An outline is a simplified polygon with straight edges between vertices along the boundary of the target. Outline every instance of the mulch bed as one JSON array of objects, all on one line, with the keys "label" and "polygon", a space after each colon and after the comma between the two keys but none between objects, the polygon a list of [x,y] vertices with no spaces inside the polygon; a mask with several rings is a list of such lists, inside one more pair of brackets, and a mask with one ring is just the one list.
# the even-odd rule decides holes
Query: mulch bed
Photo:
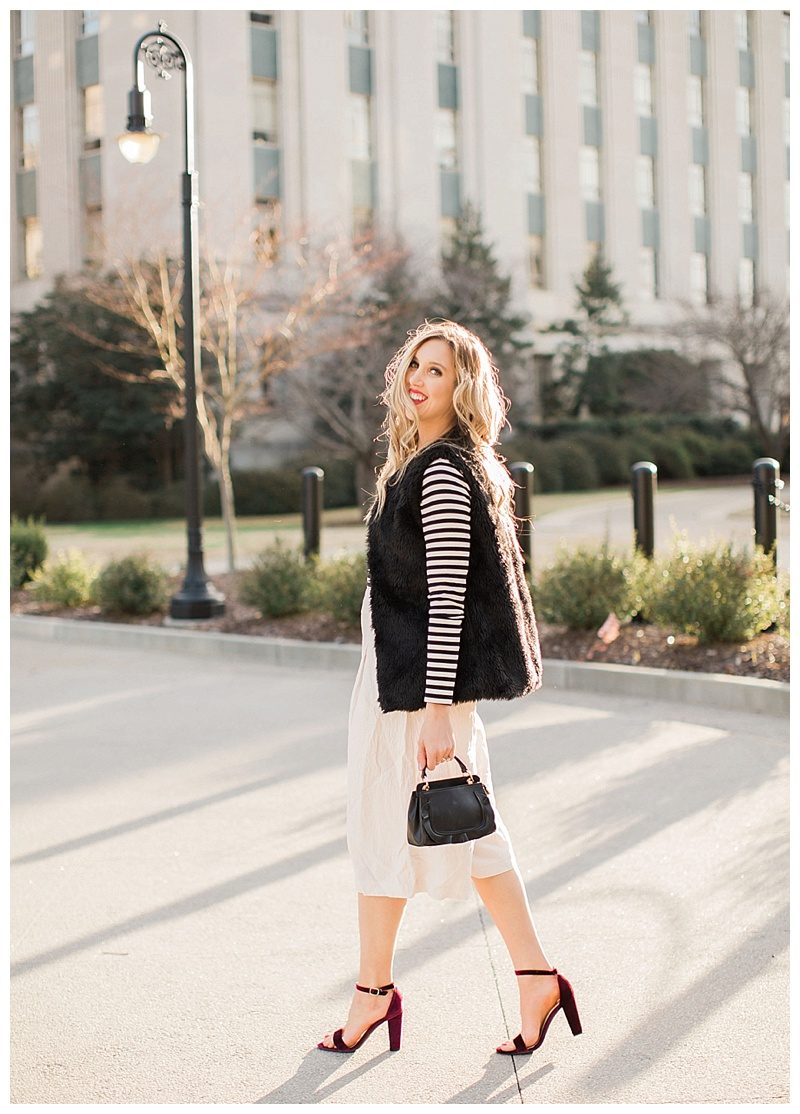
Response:
[{"label": "mulch bed", "polygon": [[[545,623],[538,623],[542,653],[547,658],[577,661],[589,661],[766,678],[779,681],[789,681],[790,661],[789,638],[765,631],[748,642],[720,643],[704,647],[693,637],[650,624],[622,623],[615,641],[605,644],[593,631],[581,632]],[[226,596],[226,613],[222,616],[193,625],[193,629],[260,636],[342,643],[361,643],[360,625],[339,621],[324,613],[313,612],[276,619],[263,619],[255,609],[240,603],[236,597],[236,574],[216,574],[210,579]],[[12,592],[11,613],[37,614],[86,620],[157,626],[164,626],[162,614],[141,618],[105,616],[97,607],[66,609],[34,601],[22,590]],[[181,578],[172,579],[172,592],[180,588]]]}]

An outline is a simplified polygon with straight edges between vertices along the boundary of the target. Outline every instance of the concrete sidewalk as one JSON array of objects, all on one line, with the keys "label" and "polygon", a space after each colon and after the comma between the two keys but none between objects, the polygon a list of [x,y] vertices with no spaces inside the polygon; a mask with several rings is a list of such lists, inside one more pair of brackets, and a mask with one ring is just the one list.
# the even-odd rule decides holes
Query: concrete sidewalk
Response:
[{"label": "concrete sidewalk", "polygon": [[356,903],[345,839],[346,729],[352,670],[293,670],[246,660],[192,656],[173,651],[45,642],[16,633],[13,640],[12,1099],[14,1103],[773,1103],[788,1102],[788,722],[785,718],[548,689],[511,703],[484,703],[495,785],[549,958],[573,982],[584,1031],[576,1040],[560,1014],[539,1051],[526,1058],[499,1057],[493,1047],[518,1031],[515,978],[502,941],[478,901],[440,903],[420,894],[409,901],[400,935],[394,976],[406,999],[402,1050],[392,1055],[382,1028],[351,1058],[316,1050],[323,1033],[344,1023],[358,962]]}]

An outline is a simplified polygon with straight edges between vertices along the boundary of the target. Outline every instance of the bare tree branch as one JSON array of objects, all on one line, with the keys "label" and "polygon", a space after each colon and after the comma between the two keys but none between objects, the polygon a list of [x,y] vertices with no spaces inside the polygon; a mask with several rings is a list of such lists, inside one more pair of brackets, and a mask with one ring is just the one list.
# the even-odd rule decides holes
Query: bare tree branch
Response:
[{"label": "bare tree branch", "polygon": [[716,357],[736,366],[741,377],[738,384],[722,371],[716,380],[729,390],[734,410],[745,415],[761,440],[766,454],[782,459],[789,441],[789,315],[787,302],[764,291],[752,306],[745,306],[736,298],[716,300],[706,308],[683,304],[684,318],[676,330],[678,336],[695,344],[708,356]]}]

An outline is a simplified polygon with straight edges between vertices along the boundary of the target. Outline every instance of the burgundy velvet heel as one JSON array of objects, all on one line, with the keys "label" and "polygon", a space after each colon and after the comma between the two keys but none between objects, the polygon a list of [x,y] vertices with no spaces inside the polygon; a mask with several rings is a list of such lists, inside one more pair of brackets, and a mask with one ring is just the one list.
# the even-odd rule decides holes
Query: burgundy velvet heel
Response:
[{"label": "burgundy velvet heel", "polygon": [[402,1021],[402,1009],[401,1011],[388,1020],[389,1042],[390,1051],[399,1051],[401,1043]]},{"label": "burgundy velvet heel", "polygon": [[402,1022],[402,995],[392,982],[382,987],[376,988],[366,987],[356,984],[356,989],[367,993],[379,995],[386,995],[389,990],[393,990],[392,998],[387,1012],[385,1016],[372,1023],[359,1039],[355,1045],[349,1047],[343,1040],[343,1028],[337,1029],[333,1034],[334,1046],[330,1047],[319,1041],[317,1047],[326,1051],[346,1053],[352,1053],[358,1049],[378,1026],[387,1023],[389,1038],[389,1051],[399,1051],[401,1044]]},{"label": "burgundy velvet heel", "polygon": [[580,1035],[582,1029],[572,987],[568,980],[554,969],[550,970],[515,970],[515,975],[557,975],[560,994],[559,1002],[552,1007],[544,1019],[536,1042],[530,1046],[525,1045],[521,1033],[514,1037],[514,1049],[508,1050],[497,1047],[496,1051],[502,1054],[517,1055],[530,1053],[540,1047],[544,1039],[550,1024],[559,1009],[563,1010],[573,1035]]}]

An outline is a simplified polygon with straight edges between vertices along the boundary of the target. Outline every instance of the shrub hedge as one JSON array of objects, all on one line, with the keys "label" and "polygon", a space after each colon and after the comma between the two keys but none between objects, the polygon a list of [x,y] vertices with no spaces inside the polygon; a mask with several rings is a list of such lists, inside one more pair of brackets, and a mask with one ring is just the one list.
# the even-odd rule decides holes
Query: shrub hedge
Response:
[{"label": "shrub hedge", "polygon": [[23,586],[35,599],[44,602],[53,603],[66,608],[77,608],[93,602],[93,585],[96,575],[96,568],[88,563],[83,553],[75,549],[61,551],[53,558],[49,558],[33,573],[29,582]]},{"label": "shrub hedge", "polygon": [[315,608],[328,613],[340,620],[355,623],[359,621],[366,584],[366,554],[360,553],[353,555],[346,555],[321,561],[317,566],[313,592],[310,598]]},{"label": "shrub hedge", "polygon": [[[541,620],[579,630],[597,629],[612,610],[622,622],[642,613],[656,624],[696,636],[701,643],[748,640],[775,623],[778,634],[789,635],[789,583],[784,573],[776,578],[772,561],[762,550],[736,552],[732,544],[690,545],[684,533],[676,536],[671,553],[649,561],[635,548],[625,553],[611,550],[609,545],[568,547],[562,543],[552,564],[530,583],[536,614]],[[239,600],[257,608],[262,615],[277,617],[317,609],[354,624],[358,623],[366,582],[366,555],[362,553],[306,560],[300,547],[289,547],[278,537],[240,577]],[[166,571],[143,552],[107,563],[98,575],[80,551],[61,552],[32,569],[25,588],[38,600],[75,608],[95,601],[107,613],[142,615],[166,609],[168,582]]]},{"label": "shrub hedge", "polygon": [[316,560],[306,562],[300,547],[287,547],[278,536],[272,545],[257,555],[252,566],[243,573],[239,586],[239,597],[243,603],[256,607],[263,616],[275,617],[296,614],[308,609],[313,600],[313,582],[317,566]]},{"label": "shrub hedge", "polygon": [[510,464],[517,460],[529,460],[534,466],[534,490],[539,493],[586,489],[597,486],[630,483],[630,466],[638,460],[651,460],[657,465],[660,478],[681,480],[705,476],[750,475],[754,459],[763,454],[752,435],[727,419],[644,417],[640,419],[566,420],[535,427],[520,425],[499,448]]},{"label": "shrub hedge", "polygon": [[534,586],[536,613],[545,621],[581,630],[597,629],[612,610],[622,620],[642,612],[655,624],[696,636],[701,643],[749,640],[775,622],[779,633],[789,633],[789,587],[783,578],[775,576],[773,562],[758,546],[754,552],[736,552],[731,542],[700,546],[687,542],[685,532],[677,536],[670,554],[648,561],[637,549],[624,554],[610,552],[605,542],[601,547],[560,547],[553,563],[540,576]]},{"label": "shrub hedge", "polygon": [[647,603],[648,616],[658,625],[669,625],[682,632],[695,635],[701,643],[748,640],[779,620],[781,596],[772,561],[759,546],[752,552],[736,551],[730,542],[701,547],[688,544],[684,532],[675,538],[671,555],[656,560]]},{"label": "shrub hedge", "polygon": [[597,629],[612,610],[622,620],[628,619],[641,608],[641,586],[647,560],[635,551],[626,557],[613,551],[605,541],[600,547],[560,545],[553,563],[534,581],[535,608],[543,620],[577,630]]},{"label": "shrub hedge", "polygon": [[48,553],[48,545],[42,522],[30,516],[23,522],[16,515],[12,515],[10,529],[11,588],[18,588],[30,579],[33,573],[43,565]]},{"label": "shrub hedge", "polygon": [[[631,465],[638,460],[654,460],[663,479],[687,479],[706,476],[751,475],[753,461],[763,453],[754,436],[731,420],[706,416],[650,415],[638,417],[581,420],[567,419],[535,426],[520,422],[498,449],[509,463],[522,459],[534,464],[534,490],[539,493],[592,489],[600,485],[629,484]],[[181,517],[185,511],[185,489],[183,480],[151,491],[141,491],[129,476],[114,476],[95,486],[82,474],[65,475],[59,471],[40,484],[25,464],[12,465],[11,506],[16,513],[45,516],[50,522]],[[324,506],[330,508],[356,505],[354,463],[344,459],[323,460],[309,452],[289,460],[281,468],[235,471],[233,478],[237,513],[241,516],[298,513],[301,508],[302,468],[317,463],[324,471]],[[208,478],[204,484],[204,515],[213,516],[221,514],[217,482]]]},{"label": "shrub hedge", "polygon": [[93,597],[102,610],[109,614],[147,615],[166,608],[168,593],[168,579],[166,571],[146,553],[136,553],[107,563],[97,577],[93,587]]}]

